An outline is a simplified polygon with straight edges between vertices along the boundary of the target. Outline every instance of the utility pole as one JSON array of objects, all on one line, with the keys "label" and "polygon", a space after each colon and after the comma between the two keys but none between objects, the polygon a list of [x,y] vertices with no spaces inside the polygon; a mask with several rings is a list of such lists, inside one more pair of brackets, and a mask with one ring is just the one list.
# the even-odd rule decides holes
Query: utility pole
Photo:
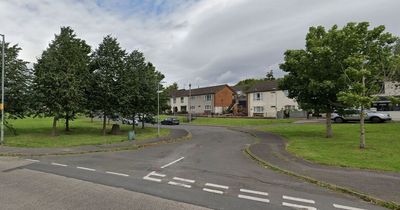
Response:
[{"label": "utility pole", "polygon": [[160,89],[159,91],[160,82],[158,82],[157,89],[157,134],[159,138],[160,134],[160,119],[159,114],[160,116],[160,112],[159,109],[160,111],[159,105],[160,107],[159,103],[159,99]]},{"label": "utility pole", "polygon": [[189,82],[189,105],[188,103],[189,107],[189,120],[188,120],[190,124],[191,122],[191,85]]},{"label": "utility pole", "polygon": [[4,90],[5,64],[5,36],[4,34],[0,34],[1,37],[2,35],[2,71],[1,88],[2,95],[1,98],[1,106],[0,104],[1,112],[1,131],[0,144],[3,144],[4,142],[4,105]]}]

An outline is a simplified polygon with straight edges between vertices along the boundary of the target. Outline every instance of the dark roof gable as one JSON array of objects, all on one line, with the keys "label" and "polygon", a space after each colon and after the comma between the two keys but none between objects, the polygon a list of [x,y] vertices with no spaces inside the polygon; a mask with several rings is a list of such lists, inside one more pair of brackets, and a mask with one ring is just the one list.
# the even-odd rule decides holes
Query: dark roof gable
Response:
[{"label": "dark roof gable", "polygon": [[258,92],[272,91],[279,90],[278,83],[278,81],[276,80],[266,80],[261,82],[260,82],[254,85],[246,91],[247,93]]},{"label": "dark roof gable", "polygon": [[[227,87],[233,91],[231,92],[235,92],[232,88],[225,84],[223,85],[211,86],[207,87],[192,89],[191,90],[191,95],[194,96],[199,95],[214,94],[226,87]],[[178,90],[171,93],[171,97],[180,97],[189,96],[189,90],[181,89],[182,90]]]}]

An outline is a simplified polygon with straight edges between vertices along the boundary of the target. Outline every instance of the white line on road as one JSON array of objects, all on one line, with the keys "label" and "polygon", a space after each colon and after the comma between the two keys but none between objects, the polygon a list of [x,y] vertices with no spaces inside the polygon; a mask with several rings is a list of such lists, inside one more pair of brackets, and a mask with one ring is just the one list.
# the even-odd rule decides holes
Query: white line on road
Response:
[{"label": "white line on road", "polygon": [[269,199],[261,198],[250,196],[239,194],[238,197],[241,198],[251,200],[263,202],[268,203],[271,201]]},{"label": "white line on road", "polygon": [[266,192],[257,191],[245,189],[240,189],[240,192],[242,192],[254,194],[267,196],[270,195]]},{"label": "white line on road", "polygon": [[156,178],[149,177],[152,176],[164,177],[167,176],[163,174],[159,174],[154,171],[151,172],[142,178],[145,180],[147,180],[156,182],[160,182],[163,180]]},{"label": "white line on road", "polygon": [[207,188],[203,188],[203,191],[205,191],[218,194],[223,194],[223,192],[218,190],[215,190]]},{"label": "white line on road", "polygon": [[314,207],[306,206],[295,204],[283,202],[282,205],[285,206],[291,207],[299,209],[315,210],[318,210]]},{"label": "white line on road", "polygon": [[130,175],[127,174],[119,173],[108,171],[105,172],[108,174],[109,174],[121,176],[127,177]]},{"label": "white line on road", "polygon": [[186,182],[191,183],[195,183],[195,180],[186,179],[178,177],[173,177],[174,180]]},{"label": "white line on road", "polygon": [[179,186],[187,188],[191,188],[191,185],[184,184],[176,182],[170,181],[167,183],[171,185]]},{"label": "white line on road", "polygon": [[29,159],[25,159],[25,160],[33,162],[41,162],[39,160]]},{"label": "white line on road", "polygon": [[213,187],[218,188],[225,189],[229,189],[229,187],[227,186],[215,184],[210,183],[206,183],[205,186]]},{"label": "white line on road", "polygon": [[339,209],[352,210],[366,210],[364,209],[358,208],[346,206],[337,204],[333,204],[334,207]]},{"label": "white line on road", "polygon": [[167,167],[185,158],[183,157],[180,158],[165,165],[161,167],[162,169]]},{"label": "white line on road", "polygon": [[83,167],[78,166],[75,168],[89,171],[97,171],[95,169]]},{"label": "white line on road", "polygon": [[283,199],[291,200],[296,201],[302,202],[306,203],[315,204],[315,201],[313,200],[306,199],[294,197],[288,196],[283,195]]},{"label": "white line on road", "polygon": [[52,165],[65,167],[69,166],[68,165],[57,163],[54,162],[50,164]]}]

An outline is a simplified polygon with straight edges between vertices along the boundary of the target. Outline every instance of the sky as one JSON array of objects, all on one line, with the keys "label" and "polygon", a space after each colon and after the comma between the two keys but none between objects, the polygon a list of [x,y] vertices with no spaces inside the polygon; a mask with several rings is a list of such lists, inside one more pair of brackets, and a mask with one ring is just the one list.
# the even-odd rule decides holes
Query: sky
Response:
[{"label": "sky", "polygon": [[177,81],[180,88],[188,88],[189,82],[194,87],[222,84],[234,84],[243,79],[264,77],[268,70],[273,70],[275,77],[281,77],[285,74],[279,68],[279,64],[283,62],[283,54],[286,50],[304,48],[306,34],[309,27],[321,25],[328,28],[335,24],[342,26],[349,22],[369,21],[372,27],[384,24],[388,32],[400,37],[400,0],[244,0],[96,0],[0,0],[0,33],[6,35],[6,41],[18,45],[23,49],[19,57],[33,64],[60,30],[60,26],[69,26],[74,29],[78,37],[83,39],[95,49],[105,36],[110,34],[118,39],[122,47],[129,51],[138,50],[143,52],[147,60],[155,65],[158,71],[164,73],[167,85]]}]

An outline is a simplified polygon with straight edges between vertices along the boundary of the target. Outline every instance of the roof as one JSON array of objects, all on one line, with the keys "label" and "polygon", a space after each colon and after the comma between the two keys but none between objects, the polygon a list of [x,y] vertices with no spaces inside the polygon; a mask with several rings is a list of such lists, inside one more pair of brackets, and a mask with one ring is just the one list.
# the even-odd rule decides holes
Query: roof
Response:
[{"label": "roof", "polygon": [[[207,87],[192,89],[191,90],[191,94],[192,96],[199,95],[214,94],[226,87],[227,87],[233,91],[231,92],[235,92],[231,87],[225,84],[223,85],[211,86]],[[171,93],[171,97],[180,97],[189,96],[189,90],[182,89]]]},{"label": "roof", "polygon": [[261,92],[272,91],[279,90],[278,83],[278,81],[276,80],[266,80],[261,82],[260,82],[256,84],[249,88],[246,92],[248,93],[257,92]]}]

